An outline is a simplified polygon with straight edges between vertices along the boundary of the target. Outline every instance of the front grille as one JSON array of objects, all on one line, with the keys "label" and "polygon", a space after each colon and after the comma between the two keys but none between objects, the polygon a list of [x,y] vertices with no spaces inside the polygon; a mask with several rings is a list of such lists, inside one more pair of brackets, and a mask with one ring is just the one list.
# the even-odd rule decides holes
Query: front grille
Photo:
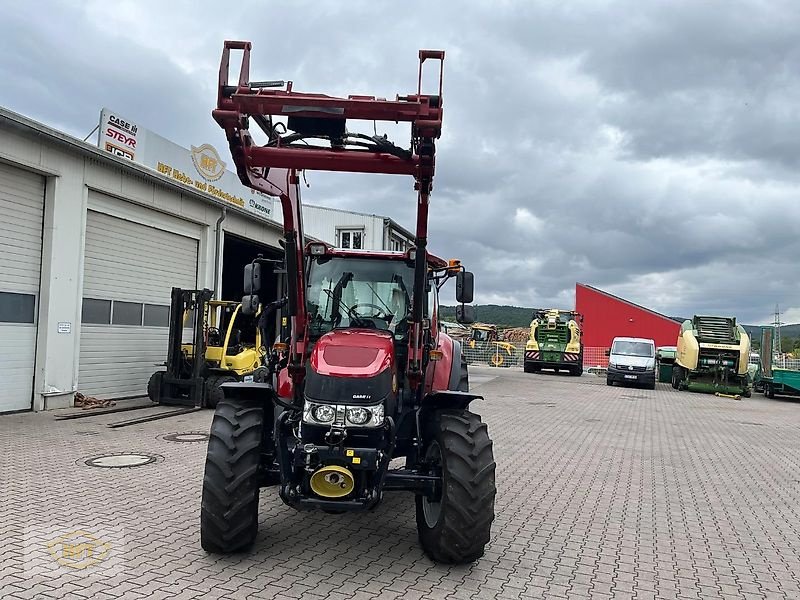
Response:
[{"label": "front grille", "polygon": [[723,317],[696,316],[694,320],[694,326],[697,331],[697,336],[699,341],[703,342],[725,344],[737,344],[735,332],[735,319]]}]

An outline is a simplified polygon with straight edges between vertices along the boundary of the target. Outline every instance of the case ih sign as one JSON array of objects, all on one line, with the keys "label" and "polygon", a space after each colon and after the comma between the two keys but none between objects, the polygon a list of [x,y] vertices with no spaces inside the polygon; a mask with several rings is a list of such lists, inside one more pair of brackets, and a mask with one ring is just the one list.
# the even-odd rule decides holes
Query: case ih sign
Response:
[{"label": "case ih sign", "polygon": [[280,220],[281,214],[274,214],[274,200],[270,197],[243,186],[235,173],[226,170],[226,165],[213,145],[206,143],[186,149],[153,132],[141,127],[110,109],[105,108],[101,111],[100,124],[99,147],[117,156],[142,164],[186,186],[207,194],[262,217]]}]

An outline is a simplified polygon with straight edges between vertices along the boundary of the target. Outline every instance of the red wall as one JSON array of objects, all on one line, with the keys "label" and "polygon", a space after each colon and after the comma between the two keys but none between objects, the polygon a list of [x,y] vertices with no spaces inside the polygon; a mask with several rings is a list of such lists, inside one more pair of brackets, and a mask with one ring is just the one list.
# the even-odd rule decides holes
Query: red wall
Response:
[{"label": "red wall", "polygon": [[610,347],[613,338],[618,336],[637,337],[654,339],[657,346],[675,346],[681,324],[666,317],[628,303],[623,300],[584,285],[576,284],[576,310],[584,316],[583,329],[583,343],[585,347]]}]

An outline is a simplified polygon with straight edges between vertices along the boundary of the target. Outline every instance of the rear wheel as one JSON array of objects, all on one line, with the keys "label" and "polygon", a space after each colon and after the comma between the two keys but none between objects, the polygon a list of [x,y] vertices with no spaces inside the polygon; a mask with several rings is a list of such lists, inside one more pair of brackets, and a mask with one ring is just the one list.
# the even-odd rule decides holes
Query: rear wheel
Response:
[{"label": "rear wheel", "polygon": [[607,386],[613,386],[613,381],[609,378],[607,376],[606,381]]},{"label": "rear wheel", "polygon": [[416,497],[416,521],[421,546],[429,557],[440,563],[457,564],[471,563],[481,557],[490,538],[491,524],[494,518],[495,472],[492,444],[487,427],[477,415],[466,410],[440,412],[436,417],[434,431],[424,454],[430,470],[442,477],[441,496],[435,500],[420,496]]},{"label": "rear wheel", "polygon": [[221,387],[224,383],[237,382],[238,378],[228,375],[212,375],[205,381],[205,392],[206,406],[210,408],[215,408],[224,398],[224,392]]},{"label": "rear wheel", "polygon": [[231,553],[248,549],[256,539],[259,490],[258,479],[264,412],[260,405],[250,402],[223,400],[217,406],[211,427],[203,480],[201,514],[201,544],[204,550],[215,553]]},{"label": "rear wheel", "polygon": [[765,383],[764,386],[764,394],[766,398],[773,399],[775,398],[775,394],[774,387],[769,383]]},{"label": "rear wheel", "polygon": [[159,371],[152,374],[148,382],[147,387],[147,394],[150,400],[154,402],[157,402],[159,398],[161,385],[164,373],[163,371]]},{"label": "rear wheel", "polygon": [[683,378],[683,370],[679,365],[675,364],[673,367],[672,376],[672,387],[677,390],[681,390],[681,385]]}]

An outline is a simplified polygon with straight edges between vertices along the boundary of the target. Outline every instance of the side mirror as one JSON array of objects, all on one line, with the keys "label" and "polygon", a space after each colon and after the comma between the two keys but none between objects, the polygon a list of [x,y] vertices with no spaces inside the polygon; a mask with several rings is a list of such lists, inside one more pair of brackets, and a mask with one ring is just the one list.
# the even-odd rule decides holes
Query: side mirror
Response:
[{"label": "side mirror", "polygon": [[606,357],[609,357],[611,352],[610,353],[610,349],[606,349],[604,353]]},{"label": "side mirror", "polygon": [[470,303],[473,301],[474,289],[474,276],[472,272],[464,271],[460,271],[456,277],[456,301],[461,304]]},{"label": "side mirror", "polygon": [[244,290],[245,294],[257,294],[261,288],[261,265],[258,263],[252,263],[245,266],[244,271]]},{"label": "side mirror", "polygon": [[254,315],[258,310],[260,302],[258,295],[247,295],[242,298],[241,309],[241,313],[244,315]]},{"label": "side mirror", "polygon": [[470,324],[475,322],[475,310],[473,306],[461,304],[461,305],[456,306],[456,321],[460,324]]}]

